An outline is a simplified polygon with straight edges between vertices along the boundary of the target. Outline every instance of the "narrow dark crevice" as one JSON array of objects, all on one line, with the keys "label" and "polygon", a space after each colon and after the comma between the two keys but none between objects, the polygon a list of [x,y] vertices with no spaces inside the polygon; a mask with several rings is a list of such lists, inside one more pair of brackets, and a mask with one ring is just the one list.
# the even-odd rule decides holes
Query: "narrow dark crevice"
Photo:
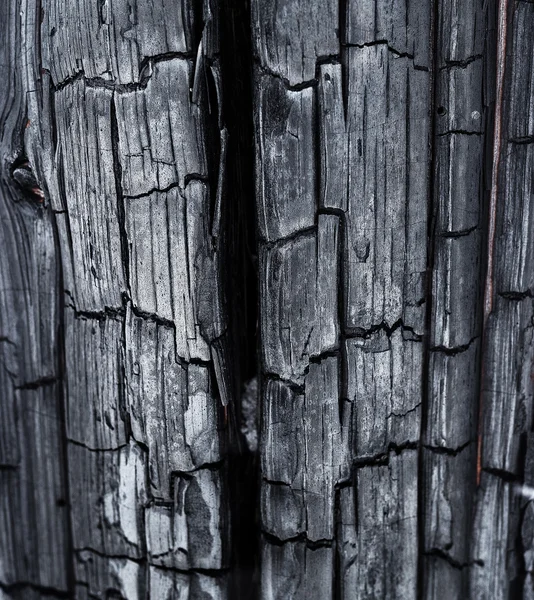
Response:
[{"label": "narrow dark crevice", "polygon": [[130,276],[129,269],[130,265],[128,243],[128,239],[126,231],[126,224],[124,203],[122,185],[122,166],[120,162],[119,149],[119,137],[118,126],[115,102],[114,96],[111,101],[110,114],[110,124],[112,148],[114,176],[115,180],[117,204],[117,217],[119,229],[120,240],[122,260],[126,289],[131,297],[131,293],[129,287]]},{"label": "narrow dark crevice", "polygon": [[409,440],[399,444],[392,442],[389,443],[386,450],[377,454],[373,455],[356,456],[353,460],[353,468],[356,469],[378,466],[387,466],[389,463],[390,455],[393,454],[399,455],[403,452],[408,450],[418,450],[420,446],[418,441],[409,441]]},{"label": "narrow dark crevice", "polygon": [[[220,6],[221,64],[224,122],[228,132],[225,205],[223,212],[223,230],[226,234],[225,253],[223,264],[227,266],[222,275],[228,300],[230,332],[234,361],[234,373],[235,405],[230,407],[229,421],[232,427],[230,444],[229,469],[232,545],[230,597],[245,600],[259,598],[259,461],[256,450],[250,448],[242,432],[248,425],[241,406],[245,385],[256,377],[258,370],[258,301],[257,234],[255,207],[253,122],[252,97],[252,57],[249,0],[222,0]],[[249,384],[246,389],[255,391],[257,387]]]},{"label": "narrow dark crevice", "polygon": [[475,560],[471,562],[463,563],[455,559],[442,549],[438,548],[433,548],[425,553],[425,556],[432,557],[443,560],[455,569],[461,570],[475,566],[484,566],[483,561],[479,560]]},{"label": "narrow dark crevice", "polygon": [[[61,425],[61,443],[60,447],[62,455],[61,459],[62,471],[61,475],[64,498],[58,499],[65,508],[66,546],[66,562],[67,585],[69,592],[68,597],[74,597],[76,584],[75,577],[74,548],[69,473],[67,410],[66,361],[65,320],[66,305],[65,298],[65,285],[63,267],[62,247],[56,216],[49,204],[48,209],[52,225],[56,255],[56,264],[57,316],[57,393],[58,413]],[[55,100],[54,91],[49,89],[50,103],[55,116]],[[60,202],[65,206],[65,198],[63,197]]]},{"label": "narrow dark crevice", "polygon": [[[437,193],[436,184],[437,164],[436,160],[438,136],[437,120],[440,114],[438,82],[439,64],[439,16],[440,0],[433,0],[432,5],[430,39],[431,61],[430,84],[430,99],[429,156],[430,157],[428,191],[427,240],[427,263],[425,289],[426,304],[425,323],[425,330],[423,338],[423,363],[421,388],[422,392],[420,444],[423,445],[426,437],[428,424],[428,408],[432,392],[430,375],[431,361],[433,297],[432,292],[433,282],[436,220],[437,204],[435,200]],[[425,576],[425,550],[426,546],[425,533],[425,508],[427,499],[425,485],[426,481],[425,472],[425,453],[420,450],[418,458],[418,505],[417,509],[418,537],[417,599],[423,600],[425,596],[426,581]]]},{"label": "narrow dark crevice", "polygon": [[493,237],[494,217],[491,213],[492,209],[493,178],[494,162],[494,142],[496,131],[495,127],[497,82],[498,18],[498,9],[499,3],[496,1],[487,3],[486,43],[484,49],[485,58],[484,65],[484,96],[485,116],[484,161],[482,174],[483,200],[481,213],[483,216],[482,229],[484,233],[482,241],[483,247],[481,254],[481,273],[483,313],[481,332],[481,348],[477,374],[479,383],[477,414],[477,441],[476,476],[477,486],[480,486],[482,469],[483,398],[484,376],[484,363],[487,340],[486,330],[488,297],[488,290],[491,285],[493,255]]}]

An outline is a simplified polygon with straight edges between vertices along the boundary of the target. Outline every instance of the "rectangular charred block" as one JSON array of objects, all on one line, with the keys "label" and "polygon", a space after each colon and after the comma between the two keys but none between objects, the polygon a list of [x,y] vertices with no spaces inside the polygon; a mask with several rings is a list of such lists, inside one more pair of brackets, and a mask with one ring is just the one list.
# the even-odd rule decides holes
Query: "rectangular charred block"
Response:
[{"label": "rectangular charred block", "polygon": [[347,49],[348,89],[347,126],[350,159],[349,164],[347,231],[344,266],[346,283],[345,326],[351,329],[359,328],[368,329],[383,322],[391,326],[401,319],[419,334],[423,333],[427,231],[427,182],[429,166],[429,73],[413,69],[410,59],[390,53],[385,44],[360,48],[352,47]]},{"label": "rectangular charred block", "polygon": [[192,1],[188,0],[178,3],[167,0],[139,0],[134,3],[108,2],[84,5],[56,0],[50,0],[43,5],[42,41],[43,67],[51,71],[54,84],[58,85],[80,73],[89,78],[97,78],[116,83],[125,84],[138,82],[142,78],[141,68],[146,59],[170,53],[183,53],[195,51],[199,40],[195,40],[194,29],[200,26]]},{"label": "rectangular charred block", "polygon": [[483,227],[483,209],[484,191],[486,182],[484,176],[484,140],[483,136],[454,133],[438,137],[435,141],[435,174],[436,236],[459,236],[475,229]]},{"label": "rectangular charred block", "polygon": [[533,303],[530,297],[524,301],[513,301],[503,298],[497,298],[486,326],[485,359],[482,386],[483,401],[482,426],[482,467],[518,474],[521,457],[520,450],[521,434],[529,430],[532,419],[532,404],[530,400],[533,394],[532,363],[534,355],[534,341],[532,323]]},{"label": "rectangular charred block", "polygon": [[[143,527],[144,507],[148,501],[147,475],[148,476],[146,452],[134,442],[115,450],[95,451],[73,443],[68,445],[68,454],[73,547],[75,551],[89,549],[99,554],[124,556],[133,559],[141,559],[144,555],[146,546]],[[83,478],[76,476],[80,473],[85,473]]]},{"label": "rectangular charred block", "polygon": [[519,2],[513,12],[513,22],[511,33],[509,56],[514,58],[508,61],[509,74],[505,92],[509,110],[504,115],[505,138],[517,140],[532,140],[534,133],[534,56],[531,33],[534,27],[534,6],[528,2]]},{"label": "rectangular charred block", "polygon": [[66,380],[65,385],[67,438],[94,450],[108,450],[115,449],[125,444],[128,419],[121,388],[123,383],[121,378],[123,331],[122,319],[107,318],[99,319],[77,318],[71,309],[65,308],[65,343],[69,350],[66,356]]},{"label": "rectangular charred block", "polygon": [[494,287],[498,293],[515,293],[526,295],[534,295],[534,271],[531,267],[534,260],[534,209],[532,173],[534,169],[534,144],[518,144],[507,143],[503,145],[497,203],[497,224],[495,246],[495,254]]},{"label": "rectangular charred block", "polygon": [[284,541],[303,533],[310,541],[332,540],[334,535],[334,487],[346,473],[348,461],[347,441],[341,426],[338,399],[338,358],[326,358],[311,364],[305,380],[303,393],[297,393],[286,384],[277,380],[267,380],[263,403],[261,463],[263,481],[261,503],[262,524],[264,531]]},{"label": "rectangular charred block", "polygon": [[455,353],[450,353],[441,349],[435,349],[430,352],[429,363],[429,394],[426,408],[427,414],[426,430],[423,435],[424,443],[433,447],[442,448],[457,449],[474,440],[477,431],[478,415],[478,402],[480,387],[480,380],[473,375],[478,373],[481,357],[481,344],[476,340],[465,349]]},{"label": "rectangular charred block", "polygon": [[356,469],[356,487],[341,490],[340,561],[342,598],[348,600],[352,598],[415,598],[417,589],[418,535],[417,513],[418,497],[418,451],[406,450],[399,454],[389,453],[387,464],[380,466],[365,466]]},{"label": "rectangular charred block", "polygon": [[390,335],[380,330],[370,335],[369,339],[361,338],[347,339],[345,343],[348,399],[352,404],[352,421],[353,441],[355,457],[363,459],[385,453],[391,445],[399,446],[408,442],[416,442],[419,437],[422,395],[421,386],[423,363],[423,345],[419,342],[403,339],[403,333],[400,327]]},{"label": "rectangular charred block", "polygon": [[439,71],[437,82],[437,107],[436,128],[438,135],[453,131],[460,131],[471,134],[478,134],[483,132],[485,122],[482,117],[485,108],[484,87],[484,65],[481,57],[460,68],[452,68]]},{"label": "rectangular charred block", "polygon": [[282,3],[273,3],[268,0],[255,0],[251,3],[252,11],[252,39],[254,43],[254,53],[262,67],[284,79],[291,85],[295,85],[312,80],[315,76],[316,63],[318,59],[339,53],[339,31],[338,2],[327,0],[321,4],[311,3],[304,0],[288,0]]},{"label": "rectangular charred block", "polygon": [[508,535],[511,518],[511,506],[513,498],[512,484],[493,474],[483,472],[476,496],[476,508],[473,519],[471,546],[471,561],[473,565],[469,572],[469,582],[468,595],[474,600],[484,600],[489,597],[499,600],[504,600],[509,597],[511,580],[507,572],[508,560],[511,556],[510,551],[510,546],[513,542]]},{"label": "rectangular charred block", "polygon": [[151,566],[149,572],[149,582],[150,598],[156,598],[160,600],[228,600],[228,575],[223,572],[220,576],[209,575],[201,573],[184,573]]},{"label": "rectangular charred block", "polygon": [[255,115],[256,175],[256,197],[258,216],[258,225],[261,237],[269,241],[274,241],[314,225],[317,200],[315,196],[316,188],[314,125],[314,89],[310,87],[300,90],[288,90],[280,79],[257,73],[255,79],[256,110]]},{"label": "rectangular charred block", "polygon": [[114,165],[111,119],[111,91],[104,89],[87,87],[83,80],[77,80],[56,93],[56,107],[59,149],[58,155],[59,167],[63,171],[66,215],[57,215],[64,269],[65,287],[71,294],[76,309],[80,311],[103,311],[105,307],[119,308],[122,304],[121,294],[126,290],[121,245],[120,222]]},{"label": "rectangular charred block", "polygon": [[458,237],[437,237],[434,247],[434,269],[432,281],[432,321],[431,346],[452,350],[456,348],[465,348],[481,334],[482,274],[483,270],[482,241],[482,231],[473,231],[466,235]]},{"label": "rectangular charred block", "polygon": [[338,266],[339,223],[338,217],[330,215],[319,215],[318,232],[308,232],[270,247],[264,246],[260,249],[260,298],[263,363],[266,371],[298,384],[302,383],[310,358],[338,348],[339,342],[338,308],[337,304],[338,284],[337,280]]},{"label": "rectangular charred block", "polygon": [[261,596],[262,600],[284,600],[290,598],[297,600],[306,600],[310,598],[332,598],[333,590],[334,560],[334,549],[330,547],[319,547],[315,549],[310,548],[302,541],[289,542],[279,545],[262,540],[262,549]]},{"label": "rectangular charred block", "polygon": [[90,600],[96,597],[105,597],[110,590],[129,600],[141,600],[146,597],[147,585],[147,566],[128,557],[102,555],[89,549],[85,549],[76,552],[74,558],[74,573],[76,580],[76,600]]},{"label": "rectangular charred block", "polygon": [[204,144],[206,132],[202,109],[193,102],[191,91],[195,74],[193,60],[176,59],[156,63],[145,89],[115,94],[118,130],[118,154],[122,169],[122,188],[125,196],[137,196],[148,193],[155,189],[162,191],[172,185],[177,185],[184,191],[187,174],[204,178],[208,176]]},{"label": "rectangular charred block", "polygon": [[408,0],[348,0],[346,7],[346,25],[345,40],[347,44],[361,46],[377,43],[386,44],[398,54],[406,54],[411,56],[415,64],[425,68],[429,68],[431,59],[429,38],[432,6],[432,2],[428,0],[413,3]]},{"label": "rectangular charred block", "polygon": [[[435,449],[423,449],[426,474],[424,492],[424,545],[423,552],[428,555],[445,556],[451,563],[461,569],[469,564],[469,542],[472,524],[472,506],[476,488],[475,472],[476,444],[472,442],[456,452],[440,452]],[[462,597],[461,588],[452,597]]]},{"label": "rectangular charred block", "polygon": [[227,325],[222,300],[222,283],[220,279],[220,258],[214,249],[211,234],[209,189],[206,183],[199,181],[191,181],[182,193],[177,187],[164,192],[154,192],[140,198],[126,198],[124,202],[126,218],[126,235],[128,239],[130,283],[133,305],[142,312],[151,314],[174,323],[175,327],[177,355],[184,360],[196,359],[210,361],[209,342],[222,335]]},{"label": "rectangular charred block", "polygon": [[319,69],[318,86],[319,138],[320,166],[320,203],[321,207],[347,210],[348,142],[346,131],[345,114],[343,91],[343,73],[341,64],[322,64]]},{"label": "rectangular charred block", "polygon": [[221,459],[218,420],[218,400],[214,395],[212,377],[208,365],[189,365],[177,362],[175,352],[174,331],[170,328],[136,316],[129,312],[126,327],[126,362],[125,367],[126,389],[126,404],[128,408],[133,437],[148,447],[149,474],[152,493],[159,499],[169,499],[171,492],[170,479],[173,471],[191,471],[206,464],[217,462]]},{"label": "rectangular charred block", "polygon": [[[23,583],[32,588],[51,588],[63,593],[68,592],[68,578],[65,565],[69,555],[69,521],[67,491],[61,464],[62,452],[62,430],[59,415],[59,390],[57,384],[50,384],[33,389],[17,389],[12,396],[16,418],[12,441],[11,464],[3,464],[0,470],[0,536],[2,551],[2,565],[0,575],[0,588],[17,590],[19,584]],[[6,401],[4,394],[1,403]]]},{"label": "rectangular charred block", "polygon": [[151,564],[169,569],[189,570],[196,569],[216,570],[225,567],[228,561],[227,550],[228,546],[227,511],[223,490],[221,472],[217,470],[202,469],[188,474],[175,475],[173,480],[174,494],[172,503],[154,504],[145,510],[145,527],[147,539],[147,551]]},{"label": "rectangular charred block", "polygon": [[441,0],[439,6],[437,23],[438,33],[438,49],[437,56],[440,67],[469,61],[483,54],[489,37],[489,33],[486,27],[487,20],[488,4],[483,0],[475,0],[469,3],[458,2],[447,0]]}]

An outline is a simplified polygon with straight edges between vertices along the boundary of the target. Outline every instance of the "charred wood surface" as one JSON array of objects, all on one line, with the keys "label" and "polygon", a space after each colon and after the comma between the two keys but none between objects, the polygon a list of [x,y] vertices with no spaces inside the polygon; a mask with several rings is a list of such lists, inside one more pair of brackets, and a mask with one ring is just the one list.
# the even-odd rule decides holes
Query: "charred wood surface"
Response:
[{"label": "charred wood surface", "polygon": [[114,1],[13,0],[0,6],[0,242],[0,597],[9,600],[120,598],[124,600],[325,599],[534,599],[533,296],[534,3],[525,0],[317,1],[158,0]]}]

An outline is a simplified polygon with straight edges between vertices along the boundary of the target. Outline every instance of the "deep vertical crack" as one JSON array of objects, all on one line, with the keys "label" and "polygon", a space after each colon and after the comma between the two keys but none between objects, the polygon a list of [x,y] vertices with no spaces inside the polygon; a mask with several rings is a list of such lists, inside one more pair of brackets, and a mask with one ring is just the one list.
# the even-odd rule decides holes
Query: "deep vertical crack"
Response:
[{"label": "deep vertical crack", "polygon": [[[66,509],[65,527],[66,531],[67,564],[65,565],[67,585],[69,592],[69,597],[75,593],[75,585],[74,544],[72,526],[72,515],[69,474],[67,417],[66,378],[65,305],[65,290],[62,251],[57,221],[57,217],[49,203],[47,208],[52,226],[56,259],[57,323],[57,398],[61,432],[61,462],[64,498],[58,499],[58,502],[64,502]],[[52,135],[52,141],[55,152],[57,145],[57,137],[55,115],[55,96],[51,84],[48,92],[50,96]],[[65,205],[65,197],[61,198],[62,205]]]},{"label": "deep vertical crack", "polygon": [[119,136],[115,100],[114,95],[111,100],[110,113],[110,126],[114,174],[116,191],[117,211],[117,217],[119,230],[122,260],[124,271],[126,290],[131,298],[130,287],[130,277],[129,268],[130,262],[129,257],[128,240],[125,223],[125,210],[122,186],[122,168],[119,155]]},{"label": "deep vertical crack", "polygon": [[250,2],[240,0],[222,0],[220,12],[221,56],[224,119],[228,132],[225,214],[228,244],[224,264],[231,265],[223,274],[227,293],[235,368],[236,404],[232,421],[235,425],[235,437],[231,445],[229,461],[232,529],[232,579],[230,596],[242,600],[258,598],[259,534],[258,496],[259,484],[259,464],[257,453],[250,450],[241,432],[243,417],[240,404],[244,384],[254,378],[257,372],[257,330],[258,308],[257,239],[254,197],[254,155],[252,111],[252,58],[250,20]]},{"label": "deep vertical crack", "polygon": [[430,161],[428,179],[427,251],[427,262],[425,288],[426,307],[425,318],[425,334],[423,340],[423,361],[421,389],[422,393],[420,436],[418,463],[418,507],[417,512],[418,548],[417,596],[420,600],[424,599],[425,583],[425,479],[424,453],[421,448],[425,438],[427,426],[429,398],[432,391],[430,387],[430,359],[433,300],[432,290],[434,267],[434,245],[436,221],[436,205],[435,198],[436,194],[437,166],[436,160],[438,104],[439,44],[438,20],[440,0],[433,0],[431,11],[430,49],[431,55],[430,104],[429,151]]}]

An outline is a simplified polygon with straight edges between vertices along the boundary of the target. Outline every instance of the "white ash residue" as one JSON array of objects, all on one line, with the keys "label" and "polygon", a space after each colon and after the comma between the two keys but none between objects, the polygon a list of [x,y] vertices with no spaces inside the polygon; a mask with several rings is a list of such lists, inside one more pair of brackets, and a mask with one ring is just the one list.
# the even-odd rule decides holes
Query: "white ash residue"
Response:
[{"label": "white ash residue", "polygon": [[256,452],[258,447],[258,383],[257,376],[245,383],[241,401],[241,432],[245,438],[248,449],[252,452]]}]

